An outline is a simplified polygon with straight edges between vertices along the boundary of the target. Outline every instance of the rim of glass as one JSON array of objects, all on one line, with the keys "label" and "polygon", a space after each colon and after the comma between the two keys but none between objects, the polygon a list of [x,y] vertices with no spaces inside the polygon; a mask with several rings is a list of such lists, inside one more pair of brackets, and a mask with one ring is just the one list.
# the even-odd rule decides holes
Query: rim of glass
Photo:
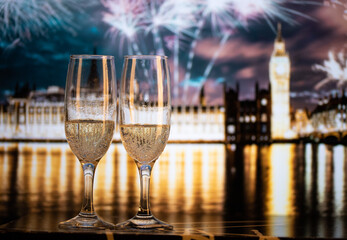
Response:
[{"label": "rim of glass", "polygon": [[123,57],[126,59],[157,59],[155,58],[167,59],[167,56],[161,55],[127,55]]},{"label": "rim of glass", "polygon": [[98,55],[82,54],[75,54],[77,55],[73,54],[75,55],[70,55],[70,59],[114,59],[114,56],[108,55]]}]

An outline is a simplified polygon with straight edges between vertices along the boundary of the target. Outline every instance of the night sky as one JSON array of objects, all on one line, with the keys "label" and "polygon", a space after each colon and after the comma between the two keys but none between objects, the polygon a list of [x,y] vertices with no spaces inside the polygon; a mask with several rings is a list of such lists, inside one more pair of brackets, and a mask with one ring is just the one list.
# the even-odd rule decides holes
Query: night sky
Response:
[{"label": "night sky", "polygon": [[[126,50],[128,45],[119,38],[112,38],[107,32],[110,26],[102,20],[103,14],[108,10],[96,0],[92,6],[86,6],[82,9],[61,17],[61,21],[65,21],[64,17],[68,18],[68,24],[63,27],[47,27],[40,33],[36,34],[33,30],[24,36],[6,36],[6,29],[1,28],[2,32],[0,43],[0,73],[1,79],[0,96],[3,101],[6,95],[13,92],[17,83],[22,85],[27,82],[38,89],[44,88],[53,85],[64,87],[69,55],[74,54],[92,54],[95,46],[98,54],[115,55],[117,76],[119,81],[123,60],[123,56],[130,53]],[[312,110],[317,103],[318,98],[337,88],[336,82],[331,83],[318,90],[313,87],[326,77],[326,73],[313,70],[313,64],[322,64],[328,57],[329,50],[335,53],[346,50],[347,36],[347,21],[344,17],[345,8],[341,6],[335,7],[323,5],[299,4],[293,4],[286,6],[307,16],[290,15],[298,23],[292,24],[282,21],[282,31],[291,62],[291,104],[294,109],[307,107]],[[267,88],[269,81],[269,62],[276,35],[265,20],[260,18],[256,20],[250,20],[247,25],[236,27],[216,60],[205,84],[205,91],[209,104],[222,104],[222,85],[219,79],[224,79],[230,87],[235,87],[236,82],[240,83],[241,99],[252,99],[254,95],[254,86],[257,81],[261,88]],[[211,58],[218,48],[220,38],[212,34],[210,28],[204,27],[202,35],[195,49],[195,57],[193,62],[192,77],[197,78],[202,75]],[[191,38],[187,35],[180,43],[180,81],[182,81],[186,67]],[[138,32],[137,41],[144,54],[153,54],[153,40],[146,32]],[[173,34],[165,29],[160,32],[165,46],[165,52],[169,57],[171,72],[173,67],[171,43]],[[197,91],[197,87],[191,86],[189,90],[189,95],[194,95]],[[172,102],[179,103],[182,96]],[[277,20],[273,20],[271,24],[276,25]]]}]

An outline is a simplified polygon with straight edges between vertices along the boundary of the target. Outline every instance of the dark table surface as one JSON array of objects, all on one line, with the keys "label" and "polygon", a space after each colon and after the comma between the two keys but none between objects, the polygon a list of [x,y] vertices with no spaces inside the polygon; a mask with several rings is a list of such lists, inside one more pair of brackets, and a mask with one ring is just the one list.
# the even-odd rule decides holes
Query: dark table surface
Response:
[{"label": "dark table surface", "polygon": [[[242,239],[246,238],[255,239],[329,239],[333,238],[338,239],[347,237],[347,229],[345,217],[324,218],[318,217],[301,217],[275,216],[270,216],[266,219],[258,220],[245,220],[215,221],[212,213],[211,215],[203,218],[211,221],[190,221],[190,219],[198,219],[198,216],[182,216],[182,222],[170,222],[174,227],[174,231],[167,231],[161,230],[153,231],[131,231],[109,230],[88,231],[84,230],[74,231],[59,230],[57,226],[60,221],[66,220],[65,214],[58,212],[39,212],[29,214],[8,222],[0,226],[0,239],[104,239],[185,239]],[[115,223],[122,219],[115,217],[102,217],[104,220]],[[107,215],[100,211],[99,216]],[[70,213],[72,218],[74,213]],[[296,222],[295,226],[292,222]]]}]

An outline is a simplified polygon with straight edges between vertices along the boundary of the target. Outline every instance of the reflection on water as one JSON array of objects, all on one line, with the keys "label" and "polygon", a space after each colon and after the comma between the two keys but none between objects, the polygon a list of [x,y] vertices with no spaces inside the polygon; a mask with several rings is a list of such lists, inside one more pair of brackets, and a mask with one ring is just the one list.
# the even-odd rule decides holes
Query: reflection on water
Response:
[{"label": "reflection on water", "polygon": [[[347,216],[347,179],[346,146],[331,146],[320,144],[275,144],[267,146],[251,145],[237,148],[233,151],[227,146],[220,144],[169,144],[154,167],[151,184],[151,203],[153,214],[171,223],[184,222],[186,227],[190,227],[194,222],[220,222],[241,219],[264,219],[272,221],[279,216],[293,216],[294,221],[288,225],[296,226],[307,217],[326,217]],[[0,148],[0,218],[2,223],[29,213],[51,212],[61,219],[67,219],[79,211],[82,199],[83,175],[80,165],[66,143],[1,143]],[[129,158],[121,144],[113,144],[98,166],[95,181],[95,210],[102,212],[104,218],[121,221],[130,217],[136,212],[139,192],[138,173],[133,160]],[[48,226],[56,222],[51,219],[42,223],[31,221],[32,225],[46,224]],[[287,228],[280,233],[290,236],[294,230]],[[324,231],[324,227],[320,228],[317,222],[311,231]],[[274,227],[268,230],[268,234],[276,235],[278,228]],[[332,227],[344,229],[339,222]],[[304,234],[310,234],[309,228]]]},{"label": "reflection on water", "polygon": [[[59,210],[61,212],[73,210],[77,211],[80,207],[83,188],[83,174],[79,163],[69,148],[67,144],[41,144],[35,143],[27,144],[21,143],[19,144],[3,144],[0,156],[0,179],[2,183],[0,187],[0,211],[3,218],[14,218],[30,212]],[[173,144],[168,146],[154,167],[151,184],[151,203],[153,212],[173,215],[188,212],[193,214],[204,212],[209,213],[222,212],[225,190],[225,154],[223,145],[206,144],[188,145]],[[111,146],[105,157],[101,160],[96,172],[94,198],[97,210],[109,212],[110,216],[116,214],[121,219],[125,219],[133,215],[137,209],[139,189],[139,179],[136,166],[133,161],[126,153],[122,145],[116,144]],[[179,219],[171,219],[175,222]]]},{"label": "reflection on water", "polygon": [[[347,178],[346,151],[346,147],[340,145],[336,146],[332,146],[321,144],[272,144],[274,145],[260,147],[255,145],[246,146],[233,152],[229,150],[229,157],[231,172],[230,176],[227,176],[229,184],[234,185],[241,183],[243,187],[229,187],[231,192],[238,190],[240,191],[234,195],[243,200],[241,206],[246,206],[242,214],[256,217],[266,215],[308,215],[331,216],[343,216],[347,215],[347,188],[346,184]],[[227,206],[233,209],[238,207]]]}]

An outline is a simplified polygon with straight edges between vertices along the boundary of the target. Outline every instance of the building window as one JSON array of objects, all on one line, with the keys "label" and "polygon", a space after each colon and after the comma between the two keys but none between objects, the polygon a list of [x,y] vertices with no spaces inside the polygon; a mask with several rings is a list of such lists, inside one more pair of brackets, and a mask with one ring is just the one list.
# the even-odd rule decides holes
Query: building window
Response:
[{"label": "building window", "polygon": [[243,122],[244,118],[241,116],[240,115],[239,121],[242,122]]},{"label": "building window", "polygon": [[262,113],[261,118],[262,123],[263,122],[267,122],[267,115],[264,113]]},{"label": "building window", "polygon": [[266,106],[267,104],[267,99],[263,98],[262,100],[261,98],[261,104],[262,106]]},{"label": "building window", "polygon": [[267,129],[266,125],[262,125],[262,131],[261,129],[262,133],[266,133]]},{"label": "building window", "polygon": [[251,121],[254,122],[256,121],[256,118],[253,114],[251,117]]},{"label": "building window", "polygon": [[250,120],[249,116],[247,115],[245,118],[245,122],[247,122],[247,124]]},{"label": "building window", "polygon": [[235,132],[235,126],[233,125],[229,125],[227,129],[229,134],[234,134]]}]

